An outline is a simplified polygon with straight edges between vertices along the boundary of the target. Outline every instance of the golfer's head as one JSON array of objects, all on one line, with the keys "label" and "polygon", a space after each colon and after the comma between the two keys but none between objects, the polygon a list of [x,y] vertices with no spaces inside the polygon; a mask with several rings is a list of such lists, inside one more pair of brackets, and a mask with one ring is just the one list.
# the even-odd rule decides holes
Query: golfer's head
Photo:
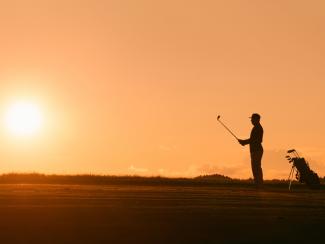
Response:
[{"label": "golfer's head", "polygon": [[259,114],[255,113],[253,113],[251,117],[250,116],[252,124],[254,125],[259,123],[260,121],[261,116]]}]

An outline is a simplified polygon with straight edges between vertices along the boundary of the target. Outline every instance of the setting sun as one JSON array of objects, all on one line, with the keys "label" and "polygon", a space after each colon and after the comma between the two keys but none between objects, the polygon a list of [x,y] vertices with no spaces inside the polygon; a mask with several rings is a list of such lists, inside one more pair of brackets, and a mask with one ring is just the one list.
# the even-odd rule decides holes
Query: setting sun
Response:
[{"label": "setting sun", "polygon": [[39,131],[42,125],[42,115],[39,107],[35,104],[28,102],[16,102],[8,108],[5,116],[5,120],[6,126],[9,132],[15,135],[21,135],[23,136],[28,135],[32,135]]}]

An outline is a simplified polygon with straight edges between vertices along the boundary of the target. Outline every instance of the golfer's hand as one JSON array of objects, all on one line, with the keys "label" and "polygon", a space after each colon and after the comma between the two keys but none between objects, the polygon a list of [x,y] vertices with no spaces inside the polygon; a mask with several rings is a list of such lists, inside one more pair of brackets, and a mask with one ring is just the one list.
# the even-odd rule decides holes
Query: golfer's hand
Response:
[{"label": "golfer's hand", "polygon": [[238,139],[239,145],[240,143],[243,147],[245,145],[244,140]]}]

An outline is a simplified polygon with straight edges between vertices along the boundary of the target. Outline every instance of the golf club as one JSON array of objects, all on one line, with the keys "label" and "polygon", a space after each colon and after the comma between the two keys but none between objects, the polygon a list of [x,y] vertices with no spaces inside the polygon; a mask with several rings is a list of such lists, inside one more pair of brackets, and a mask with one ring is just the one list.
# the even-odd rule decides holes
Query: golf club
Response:
[{"label": "golf club", "polygon": [[300,157],[298,153],[295,149],[290,149],[292,150],[288,150],[287,153],[290,153],[288,154],[293,153],[296,157]]},{"label": "golf club", "polygon": [[238,137],[224,124],[220,119],[221,116],[219,114],[217,117],[218,123],[219,121],[221,125],[233,136],[238,140]]}]

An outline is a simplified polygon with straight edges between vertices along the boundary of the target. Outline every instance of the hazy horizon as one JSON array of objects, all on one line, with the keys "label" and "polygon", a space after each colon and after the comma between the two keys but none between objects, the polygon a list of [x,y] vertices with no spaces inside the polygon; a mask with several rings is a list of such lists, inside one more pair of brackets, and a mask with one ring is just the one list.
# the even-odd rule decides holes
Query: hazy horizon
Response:
[{"label": "hazy horizon", "polygon": [[[310,161],[311,167],[321,176],[325,176],[325,114],[323,110],[325,85],[325,30],[325,2],[320,0],[248,1],[233,0],[227,1],[185,1],[177,0],[157,1],[141,0],[137,1],[67,0],[50,1],[32,0],[28,1],[17,0],[1,3],[0,22],[2,33],[0,44],[1,57],[0,62],[0,173],[17,172],[32,172],[66,174],[124,174],[178,176],[190,177],[205,174],[216,173],[238,178],[251,178],[249,149],[241,147],[216,121],[216,115],[220,114],[224,122],[241,138],[248,138],[252,126],[248,117],[254,112],[260,112],[265,133],[263,145],[265,152],[262,165],[266,179],[288,177],[290,166],[284,158],[288,149],[295,148]],[[40,125],[29,135],[20,135],[18,127],[8,127],[8,109],[17,102],[35,104],[41,113]]]}]

